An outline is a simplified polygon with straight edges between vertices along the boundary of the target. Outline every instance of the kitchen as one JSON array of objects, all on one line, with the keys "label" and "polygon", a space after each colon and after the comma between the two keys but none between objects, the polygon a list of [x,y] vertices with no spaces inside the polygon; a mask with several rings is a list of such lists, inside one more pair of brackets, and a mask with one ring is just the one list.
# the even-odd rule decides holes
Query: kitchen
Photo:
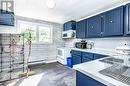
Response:
[{"label": "kitchen", "polygon": [[1,0],[0,3],[0,40],[0,86],[129,86],[130,84],[130,24],[129,20],[130,10],[130,0],[99,0],[95,1],[89,0],[70,0],[66,2],[65,0],[27,0]]}]

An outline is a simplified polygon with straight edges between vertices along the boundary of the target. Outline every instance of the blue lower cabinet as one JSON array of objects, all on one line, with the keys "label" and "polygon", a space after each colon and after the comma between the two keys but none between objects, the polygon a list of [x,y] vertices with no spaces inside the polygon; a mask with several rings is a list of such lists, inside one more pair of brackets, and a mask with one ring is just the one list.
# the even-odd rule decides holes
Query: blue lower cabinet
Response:
[{"label": "blue lower cabinet", "polygon": [[93,59],[93,53],[86,52],[82,52],[82,57],[87,57],[85,58]]},{"label": "blue lower cabinet", "polygon": [[82,57],[82,63],[87,62],[93,60],[86,57]]},{"label": "blue lower cabinet", "polygon": [[82,53],[82,63],[87,62],[93,60],[93,53],[83,52]]},{"label": "blue lower cabinet", "polygon": [[73,50],[71,52],[72,55],[76,55],[81,56],[82,52],[81,51]]},{"label": "blue lower cabinet", "polygon": [[102,58],[107,56],[108,55],[95,54],[96,53],[83,52],[75,50],[73,50],[71,51],[72,59],[72,65],[74,65],[86,62],[93,60]]},{"label": "blue lower cabinet", "polygon": [[98,81],[82,73],[78,71],[76,71],[76,86],[107,86]]},{"label": "blue lower cabinet", "polygon": [[72,61],[73,65],[80,64],[81,62],[81,56],[76,55],[72,55]]},{"label": "blue lower cabinet", "polygon": [[94,55],[94,60],[97,59],[103,58],[108,56],[107,55],[95,54]]}]

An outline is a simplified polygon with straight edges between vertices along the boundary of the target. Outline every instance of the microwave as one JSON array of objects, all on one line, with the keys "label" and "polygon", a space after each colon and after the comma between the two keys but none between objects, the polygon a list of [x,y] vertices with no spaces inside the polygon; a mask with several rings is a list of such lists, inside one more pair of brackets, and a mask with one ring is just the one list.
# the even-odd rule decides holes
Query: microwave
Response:
[{"label": "microwave", "polygon": [[66,30],[68,31],[63,31],[62,34],[62,38],[74,38],[75,36],[75,30]]}]

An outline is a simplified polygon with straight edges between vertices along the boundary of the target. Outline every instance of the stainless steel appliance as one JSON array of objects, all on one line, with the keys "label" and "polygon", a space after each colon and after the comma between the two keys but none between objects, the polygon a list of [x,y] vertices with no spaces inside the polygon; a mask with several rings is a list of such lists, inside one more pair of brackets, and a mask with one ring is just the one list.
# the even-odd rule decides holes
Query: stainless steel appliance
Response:
[{"label": "stainless steel appliance", "polygon": [[87,41],[87,49],[92,49],[94,46],[94,42],[93,41],[89,41],[88,43]]},{"label": "stainless steel appliance", "polygon": [[76,42],[75,45],[76,48],[86,49],[87,43],[86,41],[82,41],[80,42]]}]

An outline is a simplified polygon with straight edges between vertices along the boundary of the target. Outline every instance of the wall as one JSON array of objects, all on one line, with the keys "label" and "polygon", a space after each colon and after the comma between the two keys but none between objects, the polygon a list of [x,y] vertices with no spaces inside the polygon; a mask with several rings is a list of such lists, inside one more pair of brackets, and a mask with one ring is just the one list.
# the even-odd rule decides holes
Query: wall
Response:
[{"label": "wall", "polygon": [[4,26],[0,25],[0,33],[16,33],[16,27],[10,26]]},{"label": "wall", "polygon": [[53,24],[53,43],[51,44],[40,44],[32,45],[32,49],[31,56],[32,59],[29,59],[33,61],[42,60],[51,61],[56,60],[56,56],[57,50],[58,47],[62,47],[64,43],[63,42],[61,38],[61,32],[62,30],[60,26],[55,24]]},{"label": "wall", "polygon": [[[126,43],[130,44],[130,37],[111,37],[107,38],[93,38],[89,39],[91,38],[87,39],[82,39],[88,41],[93,41],[94,43],[94,47],[97,48],[110,49],[114,50],[116,47],[122,45]],[[72,43],[77,42],[83,40],[81,39],[72,39],[70,40],[66,40],[66,43],[71,43],[74,42]]]},{"label": "wall", "polygon": [[[51,44],[33,44],[32,47],[30,59],[30,62],[35,61],[41,60],[45,60],[47,62],[55,61],[56,59],[57,48],[60,47],[62,47],[64,44],[64,42],[61,37],[62,35],[61,36],[62,29],[62,25],[57,23],[50,22],[39,20],[27,18],[18,16],[16,16],[16,25],[14,27],[8,26],[0,26],[0,33],[17,33],[17,21],[20,20],[25,21],[29,21],[37,23],[45,24],[49,24],[53,25],[53,43]],[[29,46],[25,45],[25,54],[26,58],[28,54],[28,47]]]}]

